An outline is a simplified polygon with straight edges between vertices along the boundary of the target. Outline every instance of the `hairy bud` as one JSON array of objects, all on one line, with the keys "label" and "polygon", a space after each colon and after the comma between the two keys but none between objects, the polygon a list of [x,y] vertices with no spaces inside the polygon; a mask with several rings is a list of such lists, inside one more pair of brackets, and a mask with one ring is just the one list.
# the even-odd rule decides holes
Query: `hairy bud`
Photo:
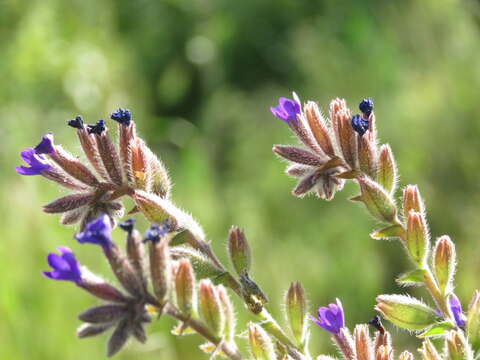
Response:
[{"label": "hairy bud", "polygon": [[425,264],[427,258],[429,246],[430,238],[425,219],[421,213],[410,211],[407,221],[407,229],[405,239],[405,244],[409,255],[412,260],[418,267],[422,268]]},{"label": "hairy bud", "polygon": [[76,209],[88,204],[94,200],[95,196],[93,193],[74,193],[57,199],[47,205],[43,206],[43,211],[47,213],[61,213]]},{"label": "hairy bud", "polygon": [[458,331],[450,331],[445,338],[446,344],[446,360],[473,360],[474,357],[471,349],[462,331],[456,330]]},{"label": "hairy bud", "polygon": [[318,144],[325,153],[330,156],[334,156],[335,154],[333,145],[327,125],[316,103],[312,101],[308,101],[304,107],[304,112],[310,128]]},{"label": "hairy bud", "polygon": [[282,157],[295,163],[306,165],[315,166],[322,166],[326,161],[326,159],[323,159],[309,151],[293,146],[275,145],[272,150],[278,155]]},{"label": "hairy bud", "polygon": [[302,286],[299,282],[295,282],[290,285],[285,298],[285,305],[287,320],[291,330],[295,338],[299,344],[304,344],[307,330],[307,305],[305,292]]},{"label": "hairy bud", "polygon": [[172,272],[171,267],[170,252],[167,237],[162,237],[159,242],[149,241],[150,259],[150,270],[154,292],[161,305],[165,304],[168,298],[171,287]]},{"label": "hairy bud", "polygon": [[236,317],[233,305],[225,287],[223,285],[219,285],[217,288],[220,301],[222,305],[224,316],[225,314],[225,334],[227,341],[234,342],[236,323]]},{"label": "hairy bud", "polygon": [[456,264],[456,255],[454,243],[452,241],[448,236],[444,235],[437,240],[434,251],[433,262],[433,270],[438,284],[443,294],[451,293]]},{"label": "hairy bud", "polygon": [[386,318],[394,324],[402,328],[409,330],[422,330],[434,324],[438,318],[435,312],[429,307],[417,299],[402,295],[381,295],[377,297],[377,304],[374,308],[378,311]]},{"label": "hairy bud", "polygon": [[196,312],[196,303],[197,299],[195,283],[195,276],[192,267],[190,263],[187,259],[180,260],[176,274],[175,283],[177,305],[184,315],[191,316],[192,312]]},{"label": "hairy bud", "polygon": [[409,213],[413,210],[415,212],[422,214],[426,213],[425,212],[424,204],[417,186],[415,185],[409,185],[404,188],[403,193],[403,214],[405,218],[408,218]]},{"label": "hairy bud", "polygon": [[370,338],[368,326],[364,324],[356,325],[354,332],[354,337],[357,360],[372,360],[374,355],[373,350],[373,346]]},{"label": "hairy bud", "polygon": [[466,332],[470,343],[474,351],[480,351],[480,291],[476,290],[472,300],[469,306],[468,314],[467,319],[467,330]]},{"label": "hairy bud", "polygon": [[414,358],[413,354],[408,351],[403,351],[399,356],[399,360],[414,360]]},{"label": "hairy bud", "polygon": [[356,170],[357,168],[358,157],[357,146],[357,135],[351,125],[351,115],[346,106],[345,100],[341,99],[334,99],[330,105],[330,117],[332,121],[332,126],[337,143],[339,146],[345,160],[352,170]]},{"label": "hairy bud", "polygon": [[87,291],[94,296],[104,300],[109,301],[121,303],[126,302],[128,299],[124,294],[115,287],[107,283],[103,282],[90,281],[87,279],[78,284],[82,288]]},{"label": "hairy bud", "polygon": [[230,231],[229,235],[228,248],[229,253],[231,261],[238,275],[244,274],[249,272],[251,268],[251,250],[248,242],[243,231],[237,227],[233,227]]},{"label": "hairy bud", "polygon": [[253,323],[249,323],[248,326],[249,340],[250,346],[254,359],[259,360],[276,360],[276,357],[273,344],[271,339],[264,329],[258,325]]},{"label": "hairy bud", "polygon": [[385,346],[383,345],[379,347],[376,352],[375,357],[376,360],[393,360],[393,350],[391,346]]},{"label": "hairy bud", "polygon": [[109,304],[90,308],[79,315],[78,317],[81,321],[89,323],[107,323],[112,322],[118,320],[126,315],[126,305],[117,305]]},{"label": "hairy bud", "polygon": [[66,151],[59,145],[55,145],[55,152],[51,153],[50,156],[65,172],[76,179],[85,184],[93,187],[98,186],[99,182],[93,173],[82,162]]},{"label": "hairy bud", "polygon": [[428,340],[424,340],[422,344],[422,346],[419,350],[424,360],[442,360],[442,358],[432,343]]},{"label": "hairy bud", "polygon": [[377,178],[378,162],[377,146],[374,141],[370,141],[368,137],[358,137],[358,153],[360,170],[366,174],[372,179],[374,180]]},{"label": "hairy bud", "polygon": [[375,182],[367,178],[362,178],[358,180],[360,185],[361,194],[358,200],[363,202],[372,216],[385,223],[392,223],[396,221],[397,210],[395,204],[389,194],[379,185]]},{"label": "hairy bud", "polygon": [[225,318],[222,305],[217,290],[213,284],[209,279],[205,279],[200,282],[200,292],[199,297],[200,301],[199,308],[201,317],[216,336],[222,336],[225,328]]},{"label": "hairy bud", "polygon": [[376,180],[385,190],[391,194],[393,194],[395,191],[397,179],[397,168],[395,160],[393,156],[392,150],[388,144],[385,144],[380,147],[380,152],[378,168],[377,176]]}]

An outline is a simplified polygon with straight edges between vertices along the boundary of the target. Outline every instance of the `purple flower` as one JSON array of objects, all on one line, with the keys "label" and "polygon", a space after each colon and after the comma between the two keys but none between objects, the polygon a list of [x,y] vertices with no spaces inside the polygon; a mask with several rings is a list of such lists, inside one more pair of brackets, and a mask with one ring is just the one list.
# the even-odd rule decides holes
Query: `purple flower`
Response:
[{"label": "purple flower", "polygon": [[131,112],[127,109],[119,108],[118,110],[111,114],[111,119],[120,123],[121,124],[128,126],[131,122],[132,116]]},{"label": "purple flower", "polygon": [[88,125],[88,126],[87,130],[89,134],[94,134],[101,135],[106,129],[105,122],[104,120],[100,120],[94,125]]},{"label": "purple flower", "polygon": [[311,320],[321,327],[335,335],[339,333],[341,329],[345,327],[344,313],[343,310],[342,305],[339,299],[336,299],[336,304],[329,304],[328,307],[320,307],[318,310],[318,319],[312,316]]},{"label": "purple flower", "polygon": [[368,118],[373,110],[374,108],[374,103],[372,98],[364,98],[359,105],[359,108],[362,113]]},{"label": "purple flower", "polygon": [[361,136],[363,136],[368,129],[369,127],[369,121],[365,119],[364,119],[359,115],[357,114],[352,117],[351,124],[352,128]]},{"label": "purple flower", "polygon": [[108,215],[104,214],[97,219],[92,221],[87,224],[84,231],[79,233],[75,235],[75,239],[81,243],[90,243],[94,244],[101,245],[104,249],[109,248],[114,245],[111,235],[112,227],[110,219]]},{"label": "purple flower", "polygon": [[53,139],[53,133],[47,133],[47,134],[43,136],[41,141],[34,149],[37,155],[38,154],[51,154],[55,153],[55,151]]},{"label": "purple flower", "polygon": [[270,107],[271,112],[277,117],[287,123],[296,122],[297,120],[297,115],[301,114],[301,108],[299,103],[293,100],[287,98],[281,97],[279,100],[279,105],[276,107]]},{"label": "purple flower", "polygon": [[78,129],[83,129],[84,127],[84,125],[82,117],[79,114],[75,119],[71,120],[68,121],[67,124],[72,127]]},{"label": "purple flower", "polygon": [[466,322],[466,318],[462,310],[462,306],[460,301],[456,295],[452,293],[449,298],[449,305],[455,319],[456,325],[461,328],[465,327]]},{"label": "purple flower", "polygon": [[47,160],[44,155],[37,153],[34,148],[30,148],[20,153],[22,158],[29,166],[20,166],[16,167],[16,172],[21,175],[25,175],[29,176],[34,175],[38,175],[45,171],[52,169],[52,167]]},{"label": "purple flower", "polygon": [[77,260],[73,252],[67,247],[59,247],[58,250],[61,255],[50,253],[47,258],[49,264],[53,270],[48,272],[43,272],[44,275],[50,279],[71,281],[77,284],[82,280],[82,276],[81,271],[80,264]]}]

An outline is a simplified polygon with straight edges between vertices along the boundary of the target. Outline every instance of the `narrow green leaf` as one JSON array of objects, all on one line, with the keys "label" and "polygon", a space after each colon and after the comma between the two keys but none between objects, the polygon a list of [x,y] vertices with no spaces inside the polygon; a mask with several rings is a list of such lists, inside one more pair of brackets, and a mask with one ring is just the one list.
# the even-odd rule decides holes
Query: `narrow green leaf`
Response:
[{"label": "narrow green leaf", "polygon": [[419,285],[424,283],[424,277],[426,273],[426,271],[422,269],[417,269],[402,275],[397,279],[396,280],[397,283],[408,286],[409,285]]},{"label": "narrow green leaf", "polygon": [[454,324],[453,324],[449,321],[443,321],[445,322],[440,322],[435,324],[417,336],[420,338],[423,338],[435,336],[439,336],[445,334],[447,331],[452,330],[456,328]]},{"label": "narrow green leaf", "polygon": [[405,235],[405,231],[402,225],[398,224],[394,224],[374,231],[374,232],[370,234],[371,237],[376,240],[385,240],[397,238],[401,238]]}]

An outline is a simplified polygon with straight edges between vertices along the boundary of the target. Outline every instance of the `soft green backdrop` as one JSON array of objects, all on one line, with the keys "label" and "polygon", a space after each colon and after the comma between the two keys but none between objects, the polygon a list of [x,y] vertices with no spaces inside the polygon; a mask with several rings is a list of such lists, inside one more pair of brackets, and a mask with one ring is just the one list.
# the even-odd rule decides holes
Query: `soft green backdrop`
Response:
[{"label": "soft green backdrop", "polygon": [[[57,216],[44,215],[39,207],[62,193],[58,188],[39,178],[19,177],[13,170],[20,162],[19,151],[37,143],[43,133],[54,130],[57,141],[76,153],[79,149],[73,132],[64,122],[80,113],[90,122],[105,117],[119,105],[132,109],[141,133],[170,168],[175,185],[174,198],[200,220],[224,261],[226,232],[233,223],[245,228],[257,259],[253,273],[271,297],[271,310],[281,318],[281,297],[291,281],[301,280],[309,293],[312,308],[342,298],[349,326],[372,318],[376,294],[402,291],[393,282],[395,275],[409,268],[398,243],[373,241],[367,236],[376,224],[361,207],[345,200],[357,191],[350,185],[330,203],[311,198],[300,200],[289,195],[294,182],[283,175],[284,164],[271,153],[272,144],[289,142],[292,138],[286,126],[270,114],[268,107],[294,90],[305,99],[317,100],[325,111],[331,98],[344,96],[353,108],[365,96],[374,97],[381,140],[392,145],[401,170],[401,184],[418,183],[426,199],[433,236],[449,233],[457,242],[460,261],[457,291],[465,305],[478,285],[480,202],[479,170],[480,8],[476,0],[337,1],[261,0],[226,1],[204,0],[135,1],[53,0],[0,0],[0,214],[0,360],[103,359],[106,337],[80,341],[75,338],[76,315],[96,301],[70,284],[50,281],[39,275],[46,267],[45,254],[61,244],[71,246],[91,269],[105,273],[106,265],[96,249],[73,242],[73,228],[60,227]],[[200,341],[194,337],[177,340],[167,333],[173,323],[164,318],[152,327],[148,346],[129,345],[116,359],[207,359],[196,347]],[[326,332],[312,327],[312,348],[317,352],[333,352]],[[414,350],[420,343],[400,338],[400,344]],[[242,325],[250,318],[237,302]]]}]

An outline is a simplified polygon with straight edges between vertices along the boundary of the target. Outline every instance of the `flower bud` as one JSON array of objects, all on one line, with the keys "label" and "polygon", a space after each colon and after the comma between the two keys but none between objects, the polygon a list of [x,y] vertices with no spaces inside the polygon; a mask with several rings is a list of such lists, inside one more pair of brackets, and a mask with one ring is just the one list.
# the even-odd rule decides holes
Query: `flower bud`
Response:
[{"label": "flower bud", "polygon": [[442,359],[438,352],[432,343],[428,340],[424,340],[422,344],[422,348],[418,349],[421,354],[423,359],[426,360],[442,360]]},{"label": "flower bud", "polygon": [[304,344],[307,330],[307,305],[305,292],[302,286],[299,282],[296,282],[291,284],[287,292],[285,300],[285,306],[287,318],[290,328],[295,338],[299,344]]},{"label": "flower bud", "polygon": [[225,332],[226,340],[230,342],[234,342],[236,323],[236,317],[233,305],[228,294],[226,289],[223,285],[219,285],[217,288],[221,304],[222,304],[223,312],[225,316]]},{"label": "flower bud", "polygon": [[122,187],[123,181],[123,173],[122,168],[120,162],[120,158],[117,152],[116,147],[108,135],[107,131],[103,131],[101,134],[97,134],[93,135],[96,141],[97,146],[99,155],[111,181],[117,185]]},{"label": "flower bud", "polygon": [[225,318],[222,305],[217,290],[213,284],[209,279],[205,279],[200,282],[200,292],[199,296],[200,300],[200,314],[202,319],[212,331],[215,335],[221,337],[223,334],[225,326]]},{"label": "flower bud", "polygon": [[167,170],[165,166],[153,152],[145,145],[145,151],[147,155],[149,162],[150,173],[148,179],[148,189],[162,198],[167,199],[170,197],[171,190],[172,186],[170,178]]},{"label": "flower bud", "polygon": [[354,332],[355,349],[357,360],[373,360],[373,348],[370,337],[369,332],[368,326],[364,324],[356,325]]},{"label": "flower bud", "polygon": [[251,250],[248,242],[243,231],[237,227],[233,227],[230,231],[229,236],[228,249],[231,261],[238,275],[249,272],[251,268]]},{"label": "flower bud", "polygon": [[108,181],[110,180],[107,172],[100,157],[97,144],[95,140],[94,135],[89,134],[86,128],[82,125],[77,131],[77,133],[82,149],[86,156],[89,161],[96,171],[103,179]]},{"label": "flower bud", "polygon": [[379,184],[367,178],[362,178],[357,181],[360,183],[361,194],[358,200],[363,202],[372,216],[385,223],[392,223],[396,221],[396,216],[397,210],[393,200]]},{"label": "flower bud", "polygon": [[310,128],[318,144],[326,154],[330,156],[334,156],[335,154],[332,142],[328,128],[325,120],[320,112],[317,104],[312,101],[308,101],[304,107],[304,112]]},{"label": "flower bud", "polygon": [[330,117],[332,122],[332,126],[336,140],[344,159],[351,168],[353,170],[357,169],[358,154],[357,151],[357,135],[351,125],[351,116],[350,112],[346,106],[345,100],[341,99],[334,99],[330,105]]},{"label": "flower bud", "polygon": [[190,263],[187,259],[181,259],[176,274],[175,284],[177,305],[184,315],[189,316],[196,311],[196,304],[197,298],[195,285],[195,276],[192,267]]},{"label": "flower bud", "polygon": [[271,339],[262,327],[258,325],[253,323],[249,323],[248,328],[249,336],[249,340],[250,346],[254,359],[259,360],[276,360],[276,357],[273,344]]},{"label": "flower bud", "polygon": [[377,349],[375,359],[378,360],[393,360],[393,350],[391,346],[386,346],[382,345]]},{"label": "flower bud", "polygon": [[380,152],[378,169],[377,176],[377,181],[388,193],[393,194],[395,191],[397,179],[397,167],[393,155],[391,148],[388,144],[385,144],[380,147]]},{"label": "flower bud", "polygon": [[159,242],[151,241],[149,242],[150,260],[150,270],[154,292],[161,305],[165,304],[168,298],[171,287],[172,280],[171,282],[172,275],[170,253],[168,242],[168,237],[162,237]]},{"label": "flower bud", "polygon": [[425,220],[422,214],[417,212],[411,211],[407,219],[407,229],[405,239],[405,244],[409,255],[412,260],[419,268],[423,268],[427,257],[429,246],[430,236],[426,225]]},{"label": "flower bud", "polygon": [[452,241],[448,236],[444,235],[437,240],[434,251],[433,262],[433,271],[438,284],[443,294],[448,294],[452,289],[452,285],[456,264],[456,255],[454,243]]},{"label": "flower bud", "polygon": [[421,214],[425,214],[425,210],[422,198],[416,185],[409,185],[404,188],[403,193],[403,214],[405,218],[408,218],[410,211],[414,211]]},{"label": "flower bud", "polygon": [[408,351],[403,351],[399,356],[399,360],[414,360],[414,358],[413,354]]},{"label": "flower bud", "polygon": [[470,343],[474,351],[476,352],[480,351],[480,291],[476,290],[474,295],[469,307],[467,318],[467,335]]},{"label": "flower bud", "polygon": [[394,324],[402,328],[415,331],[424,329],[434,324],[438,317],[434,311],[422,302],[412,297],[401,295],[381,295],[377,297],[377,304],[374,308],[380,312],[383,316]]},{"label": "flower bud", "polygon": [[375,142],[370,141],[368,137],[358,137],[358,150],[359,162],[360,170],[374,180],[377,178],[378,162],[377,146]]},{"label": "flower bud", "polygon": [[462,331],[458,330],[456,331],[450,331],[445,338],[446,344],[446,355],[445,359],[450,360],[473,360],[473,354],[467,341]]}]

